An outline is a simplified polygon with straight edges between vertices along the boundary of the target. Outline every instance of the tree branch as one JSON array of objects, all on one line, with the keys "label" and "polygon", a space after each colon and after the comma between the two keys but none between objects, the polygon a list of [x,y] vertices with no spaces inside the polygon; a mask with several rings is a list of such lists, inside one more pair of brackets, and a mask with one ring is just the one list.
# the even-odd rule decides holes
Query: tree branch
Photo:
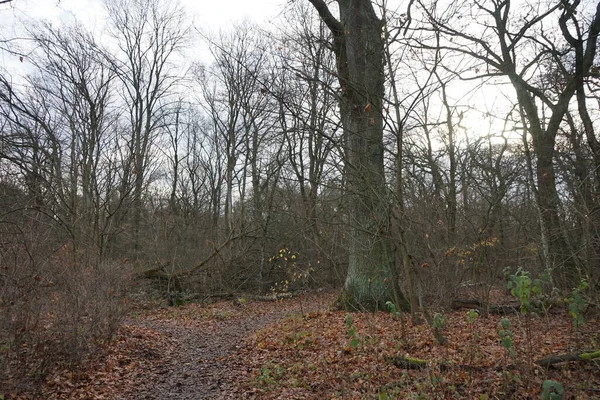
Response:
[{"label": "tree branch", "polygon": [[331,31],[334,36],[338,36],[343,34],[344,29],[342,24],[332,15],[329,9],[323,0],[308,0],[315,8],[319,14],[321,18]]}]

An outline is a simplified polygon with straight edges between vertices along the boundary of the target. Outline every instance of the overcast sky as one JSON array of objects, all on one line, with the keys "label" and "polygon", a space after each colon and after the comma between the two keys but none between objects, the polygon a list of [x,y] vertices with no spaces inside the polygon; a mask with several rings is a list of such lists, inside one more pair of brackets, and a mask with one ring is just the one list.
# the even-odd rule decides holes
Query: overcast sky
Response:
[{"label": "overcast sky", "polygon": [[[24,28],[42,20],[48,20],[57,25],[64,23],[68,24],[77,20],[87,27],[90,31],[102,34],[106,19],[106,15],[103,4],[105,0],[13,0],[10,4],[0,5],[0,38],[11,38],[23,36]],[[235,23],[247,19],[255,22],[266,28],[280,15],[288,3],[296,0],[179,0],[180,4],[187,10],[194,26],[206,32],[228,29]],[[21,63],[18,54],[12,54],[0,49],[0,68],[5,68],[13,77],[15,72],[20,75],[28,71],[27,58]],[[210,55],[205,46],[198,42],[199,50],[193,57],[203,62],[210,62]],[[395,8],[403,2],[399,0],[388,0],[388,7]],[[472,121],[477,125],[482,121]],[[483,101],[478,104],[483,105],[487,103]]]},{"label": "overcast sky", "polygon": [[[104,18],[102,0],[13,0],[11,3],[1,6],[2,13],[0,19],[2,25],[9,25],[16,18],[23,22],[43,18],[55,21],[77,18],[82,21],[93,26],[101,25]],[[275,16],[284,6],[287,0],[180,0],[181,4],[193,15],[196,24],[217,27],[229,24],[233,21],[238,21],[246,18],[261,22],[267,21]]]},{"label": "overcast sky", "polygon": [[[106,16],[103,5],[103,0],[13,0],[10,4],[0,5],[0,37],[5,39],[23,36],[23,29],[41,20],[48,20],[56,24],[72,22],[76,20],[82,23],[92,31],[101,32],[105,23]],[[281,12],[289,0],[179,0],[188,12],[195,26],[206,31],[217,30],[221,28],[226,29],[234,23],[247,19],[266,26]],[[14,67],[19,57],[0,50],[0,66],[7,67]]]}]

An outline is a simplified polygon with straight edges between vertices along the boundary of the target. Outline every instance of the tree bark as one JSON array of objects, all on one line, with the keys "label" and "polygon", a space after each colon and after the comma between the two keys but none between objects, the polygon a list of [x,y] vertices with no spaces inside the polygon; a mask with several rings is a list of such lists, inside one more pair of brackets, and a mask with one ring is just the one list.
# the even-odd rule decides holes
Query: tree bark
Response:
[{"label": "tree bark", "polygon": [[589,361],[595,359],[600,358],[600,350],[595,351],[587,352],[565,354],[561,355],[552,355],[540,358],[534,362],[543,367],[547,368],[557,363],[570,362],[576,361],[581,362]]},{"label": "tree bark", "polygon": [[334,39],[333,48],[336,57],[338,77],[341,89],[340,110],[345,140],[345,171],[347,182],[347,194],[349,235],[349,264],[343,292],[339,299],[339,305],[348,309],[371,310],[385,309],[386,301],[391,301],[404,309],[408,303],[399,290],[392,249],[388,195],[385,183],[383,163],[384,150],[383,135],[382,101],[384,94],[384,44],[382,36],[383,23],[376,15],[371,2],[366,0],[338,0],[340,19],[336,20],[323,0],[310,0],[324,22],[331,31]]}]

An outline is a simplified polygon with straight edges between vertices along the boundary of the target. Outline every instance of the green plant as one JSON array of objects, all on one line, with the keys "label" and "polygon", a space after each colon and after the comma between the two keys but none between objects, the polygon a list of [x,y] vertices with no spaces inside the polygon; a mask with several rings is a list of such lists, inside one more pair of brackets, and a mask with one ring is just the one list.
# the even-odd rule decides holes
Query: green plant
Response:
[{"label": "green plant", "polygon": [[298,350],[302,350],[305,346],[310,345],[314,345],[315,341],[311,334],[305,330],[300,330],[292,329],[286,333],[283,337],[282,345],[286,346],[290,346]]},{"label": "green plant", "polygon": [[396,305],[391,301],[387,301],[386,304],[387,307],[390,312],[391,313],[397,317],[399,318],[401,317],[401,313],[398,309]]},{"label": "green plant", "polygon": [[479,311],[478,311],[474,309],[470,309],[470,310],[466,312],[467,322],[471,325],[473,325],[476,320],[478,319],[479,315]]},{"label": "green plant", "polygon": [[269,388],[276,386],[278,382],[282,379],[286,371],[281,365],[270,362],[267,362],[264,366],[260,368],[260,375],[256,378],[256,382],[260,384]]},{"label": "green plant", "polygon": [[[478,343],[480,337],[479,332],[475,330],[472,335],[468,342],[467,347],[467,352],[466,359],[472,361],[474,360],[476,356],[480,354],[480,347]],[[476,321],[479,317],[479,313],[476,309],[472,309],[466,312],[467,323],[470,325],[474,325]]]},{"label": "green plant", "polygon": [[353,321],[351,314],[347,314],[345,320],[345,324],[348,329],[347,333],[349,337],[350,340],[348,345],[351,349],[355,349],[358,347],[359,343],[359,337],[357,333],[356,327],[354,326]]},{"label": "green plant", "polygon": [[545,380],[542,385],[542,389],[541,400],[559,400],[563,398],[564,393],[564,389],[561,383],[551,380]]},{"label": "green plant", "polygon": [[514,359],[516,356],[512,347],[513,341],[513,333],[511,329],[511,322],[507,318],[503,318],[498,325],[498,333],[501,340],[502,345],[507,351],[510,356]]},{"label": "green plant", "polygon": [[257,379],[259,381],[263,383],[264,385],[269,386],[274,383],[274,380],[271,375],[271,369],[267,367],[261,367],[260,369],[260,373]]},{"label": "green plant", "polygon": [[377,395],[377,399],[380,400],[390,400],[399,398],[401,392],[399,387],[395,387],[391,389],[391,391],[387,388],[382,388]]},{"label": "green plant", "polygon": [[447,324],[447,317],[444,315],[439,313],[435,313],[433,317],[433,325],[434,329],[440,330],[445,328]]},{"label": "green plant", "polygon": [[519,387],[520,381],[519,375],[516,373],[514,373],[507,369],[504,369],[501,374],[502,379],[503,395],[508,395],[509,393],[513,393],[517,391]]},{"label": "green plant", "polygon": [[247,304],[247,298],[243,297],[237,297],[234,301],[234,305],[239,306],[243,306]]},{"label": "green plant", "polygon": [[520,303],[520,310],[523,315],[530,311],[534,308],[534,300],[542,294],[543,286],[549,282],[549,274],[545,273],[540,276],[540,278],[532,279],[529,272],[519,267],[515,273],[516,274],[508,274],[508,280],[507,287],[510,291],[512,295],[518,299]]},{"label": "green plant", "polygon": [[168,306],[182,306],[188,303],[184,295],[184,293],[176,291],[171,291],[167,293],[167,302]]},{"label": "green plant", "polygon": [[406,329],[405,324],[404,317],[402,313],[393,302],[387,300],[386,305],[386,306],[392,315],[393,315],[400,320],[401,334],[403,340],[406,336]]},{"label": "green plant", "polygon": [[576,330],[583,325],[584,321],[583,313],[585,309],[586,305],[583,299],[582,295],[584,291],[586,291],[589,285],[586,279],[582,279],[580,283],[577,288],[573,289],[571,293],[565,300],[568,306],[569,313],[573,319],[573,326]]}]

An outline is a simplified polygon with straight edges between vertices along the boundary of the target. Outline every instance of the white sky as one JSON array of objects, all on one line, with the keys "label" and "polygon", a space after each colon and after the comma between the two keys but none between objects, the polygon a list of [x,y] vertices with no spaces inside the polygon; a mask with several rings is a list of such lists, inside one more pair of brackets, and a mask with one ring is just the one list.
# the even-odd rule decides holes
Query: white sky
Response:
[{"label": "white sky", "polygon": [[[47,19],[57,21],[63,18],[67,20],[75,17],[93,26],[102,24],[103,14],[102,0],[14,0],[10,3],[0,7],[0,20],[2,24],[9,23],[16,17],[21,20]],[[260,22],[267,21],[281,11],[287,0],[180,0],[181,4],[189,11],[198,24],[214,27],[224,26],[233,21],[238,21],[246,18]]]},{"label": "white sky", "polygon": [[[76,20],[80,22],[94,33],[103,33],[106,17],[102,0],[13,0],[10,4],[0,5],[0,39],[23,37],[24,28],[31,26],[38,21],[47,20],[58,25],[62,22],[68,24]],[[220,29],[228,29],[235,23],[248,19],[268,28],[270,24],[284,9],[286,5],[295,0],[179,0],[180,4],[189,12],[189,16],[195,27],[205,32],[216,31]],[[12,71],[27,70],[27,58],[21,63],[18,55],[0,50],[0,67]],[[469,120],[463,122],[470,127],[488,126],[489,122],[483,120],[473,113],[469,113]],[[393,5],[392,9],[397,7],[403,0],[388,0],[388,6]],[[199,51],[201,59],[208,61],[202,54],[206,51],[200,46]],[[483,109],[491,106],[480,104]]]},{"label": "white sky", "polygon": [[[47,20],[57,24],[63,22],[67,23],[78,20],[94,32],[102,32],[106,17],[103,5],[103,0],[13,0],[10,4],[0,5],[0,39],[22,37],[24,29],[38,21]],[[226,29],[236,22],[246,19],[254,21],[262,25],[266,25],[281,12],[289,0],[180,0],[180,4],[188,11],[194,26],[205,31],[216,31],[220,29]],[[0,50],[0,67],[14,67],[19,57]]]}]

